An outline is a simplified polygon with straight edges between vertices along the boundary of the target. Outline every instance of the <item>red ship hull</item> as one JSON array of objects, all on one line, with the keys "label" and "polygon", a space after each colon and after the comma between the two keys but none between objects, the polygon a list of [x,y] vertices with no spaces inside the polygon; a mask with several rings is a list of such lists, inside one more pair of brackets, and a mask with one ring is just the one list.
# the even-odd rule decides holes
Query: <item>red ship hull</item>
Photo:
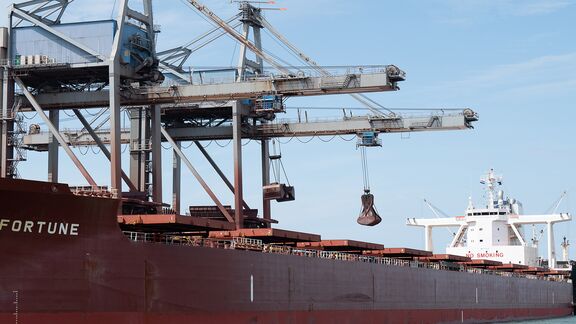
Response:
[{"label": "red ship hull", "polygon": [[314,258],[239,250],[133,242],[122,234],[116,220],[117,200],[102,198],[80,197],[70,194],[66,186],[19,180],[0,179],[0,306],[0,323],[132,323],[136,324],[171,323],[466,323],[567,316],[572,313],[572,283],[433,269]]}]

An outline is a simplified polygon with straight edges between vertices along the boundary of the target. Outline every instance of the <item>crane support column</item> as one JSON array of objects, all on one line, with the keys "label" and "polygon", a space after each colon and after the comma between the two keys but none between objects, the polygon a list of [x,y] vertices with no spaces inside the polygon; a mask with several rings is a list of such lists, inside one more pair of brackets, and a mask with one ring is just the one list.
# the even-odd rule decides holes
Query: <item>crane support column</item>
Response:
[{"label": "crane support column", "polygon": [[[264,138],[261,142],[261,149],[262,171],[262,187],[270,184],[270,170],[269,147],[269,140]],[[271,220],[271,200],[263,198],[263,218],[266,220]],[[269,222],[267,225],[270,226]]]},{"label": "crane support column", "polygon": [[262,74],[263,70],[263,60],[261,56],[256,55],[256,60],[252,61],[247,58],[247,48],[249,41],[250,28],[253,30],[254,46],[257,51],[255,53],[262,52],[261,32],[260,30],[262,27],[259,22],[261,19],[261,9],[253,7],[253,6],[247,3],[240,3],[241,16],[240,20],[243,24],[243,30],[242,37],[243,41],[241,42],[239,60],[237,70],[237,82],[244,80],[247,71],[253,74]]},{"label": "crane support column", "polygon": [[[109,99],[111,135],[110,143],[111,163],[111,189],[118,199],[122,198],[121,162],[121,123],[120,118],[121,114],[120,97],[120,56],[121,38],[123,33],[128,5],[128,0],[120,0],[118,14],[116,19],[117,29],[114,36],[114,41],[109,60]],[[119,207],[120,211],[122,207],[120,203]]]},{"label": "crane support column", "polygon": [[[172,208],[176,214],[180,215],[181,191],[181,160],[175,150],[173,150],[173,160],[172,169],[173,173],[172,190]],[[181,142],[176,140],[175,144],[178,149],[181,149]]]},{"label": "crane support column", "polygon": [[548,245],[548,267],[551,269],[556,267],[556,258],[554,244],[554,240],[553,223],[551,222],[547,222]]},{"label": "crane support column", "polygon": [[110,75],[109,79],[110,89],[110,111],[111,137],[110,141],[111,161],[111,189],[118,199],[121,199],[122,192],[121,169],[121,126],[120,120],[121,112],[119,91],[120,79],[117,69],[119,68],[119,64],[114,60],[110,65]]},{"label": "crane support column", "polygon": [[242,104],[238,101],[234,101],[232,105],[232,111],[233,119],[232,117],[233,133],[233,149],[234,171],[234,201],[235,213],[234,217],[237,229],[243,228],[244,219],[243,214],[243,195],[242,172],[242,137],[241,133],[242,111]]},{"label": "crane support column", "polygon": [[433,227],[429,225],[426,225],[425,228],[425,250],[432,252],[433,252],[433,246],[432,231]]},{"label": "crane support column", "polygon": [[[58,171],[59,167],[59,154],[58,156],[59,146],[58,142],[53,135],[49,135],[48,154],[48,182],[58,183],[59,179]],[[51,122],[54,126],[56,130],[59,130],[59,110],[49,110],[49,118]]]},{"label": "crane support column", "polygon": [[[8,105],[5,102],[8,96],[7,87],[7,81],[8,73],[7,68],[3,68],[0,72],[0,112],[0,178],[5,178],[7,174],[6,170],[7,166],[6,154],[7,146],[7,138],[5,132],[6,127],[7,123],[7,119],[5,115],[6,111],[5,107]],[[4,59],[4,57],[0,56],[0,59]]]},{"label": "crane support column", "polygon": [[130,155],[130,180],[136,187],[138,192],[147,192],[146,184],[149,183],[149,174],[146,166],[149,159],[149,144],[148,140],[150,136],[150,120],[146,110],[142,107],[129,109],[130,123],[130,141],[129,145]]},{"label": "crane support column", "polygon": [[[4,178],[4,173],[3,169],[5,162],[4,164],[3,152],[4,154],[3,143],[2,139],[3,137],[3,133],[4,119],[0,116],[0,178]],[[1,116],[3,112],[2,106],[3,108],[4,88],[4,69],[0,70],[0,114]]]},{"label": "crane support column", "polygon": [[161,165],[162,153],[161,138],[162,140],[161,127],[161,118],[160,105],[154,105],[150,107],[151,109],[151,119],[152,129],[151,133],[152,163],[152,201],[157,202],[162,202],[162,169]]},{"label": "crane support column", "polygon": [[10,141],[10,137],[14,127],[11,108],[14,101],[14,82],[9,75],[9,68],[5,67],[2,72],[3,76],[2,81],[2,94],[3,92],[0,114],[0,161],[0,177],[4,178],[13,176],[12,161],[14,154]]},{"label": "crane support column", "polygon": [[[243,80],[244,76],[244,71],[246,64],[246,45],[242,44],[240,48],[239,61],[237,72],[237,82],[239,82]],[[243,26],[243,33],[242,35],[245,40],[248,40],[249,32],[249,27],[246,23]]]},{"label": "crane support column", "polygon": [[[11,177],[13,172],[11,160],[14,156],[13,149],[10,145],[10,136],[13,129],[13,123],[11,111],[14,100],[14,82],[10,77],[10,62],[6,61],[6,64],[0,73],[2,74],[0,78],[1,83],[0,96],[0,178]],[[0,60],[6,60],[11,56],[9,43],[11,28],[0,28]],[[8,26],[12,26],[12,15],[9,15]]]},{"label": "crane support column", "polygon": [[[0,70],[0,146],[0,161],[2,161],[0,164],[0,177],[4,177],[4,170],[3,172],[5,162],[4,161],[4,147],[2,139],[3,137],[4,121],[3,112],[4,114],[3,104],[5,96],[7,96],[7,92],[5,95],[5,89],[4,87],[7,75],[6,70],[8,65],[6,63],[5,67]],[[6,60],[7,56],[7,48],[8,44],[7,35],[7,28],[0,28],[0,61]]]}]

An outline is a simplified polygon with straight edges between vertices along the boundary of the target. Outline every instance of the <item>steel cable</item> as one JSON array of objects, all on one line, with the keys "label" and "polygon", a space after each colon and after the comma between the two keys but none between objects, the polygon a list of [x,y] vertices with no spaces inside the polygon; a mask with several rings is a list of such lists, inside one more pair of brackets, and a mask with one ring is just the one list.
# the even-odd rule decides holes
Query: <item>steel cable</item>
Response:
[{"label": "steel cable", "polygon": [[291,142],[295,137],[293,136],[291,137],[290,137],[288,141],[284,142],[282,142],[278,139],[277,139],[280,144],[287,144]]},{"label": "steel cable", "polygon": [[332,136],[329,140],[323,140],[321,136],[318,136],[318,139],[323,142],[326,143],[330,142],[335,139],[336,135]]},{"label": "steel cable", "polygon": [[370,190],[368,167],[366,151],[366,147],[361,145],[360,149],[361,153],[362,167],[363,178],[364,190],[365,192],[369,192]]},{"label": "steel cable", "polygon": [[344,138],[342,135],[338,135],[340,138],[341,139],[348,142],[353,141],[357,136],[355,135],[351,135],[353,136],[349,139]]},{"label": "steel cable", "polygon": [[187,149],[191,147],[192,146],[194,142],[192,141],[189,142],[191,143],[187,146],[185,146],[181,144],[181,148],[183,149]]},{"label": "steel cable", "polygon": [[303,141],[298,138],[296,139],[301,143],[306,144],[312,141],[316,136],[317,135],[313,135],[308,141]]},{"label": "steel cable", "polygon": [[66,111],[65,109],[61,111],[65,112],[63,113],[69,117],[77,118],[76,117],[76,115],[72,113],[71,115],[67,113],[67,109]]},{"label": "steel cable", "polygon": [[86,155],[88,152],[89,148],[86,146],[85,145],[86,150],[83,154],[82,150],[82,146],[78,146],[78,149],[81,154],[82,155]]},{"label": "steel cable", "polygon": [[222,148],[229,146],[232,142],[232,140],[228,140],[230,141],[228,143],[224,145],[220,145],[216,139],[215,141],[216,145],[217,145]]},{"label": "steel cable", "polygon": [[38,113],[36,112],[33,117],[27,117],[25,113],[22,114],[23,117],[28,120],[31,120],[37,117],[38,115]]},{"label": "steel cable", "polygon": [[208,144],[204,146],[203,144],[202,146],[203,148],[207,148],[208,147],[212,144],[213,140],[210,140]]}]

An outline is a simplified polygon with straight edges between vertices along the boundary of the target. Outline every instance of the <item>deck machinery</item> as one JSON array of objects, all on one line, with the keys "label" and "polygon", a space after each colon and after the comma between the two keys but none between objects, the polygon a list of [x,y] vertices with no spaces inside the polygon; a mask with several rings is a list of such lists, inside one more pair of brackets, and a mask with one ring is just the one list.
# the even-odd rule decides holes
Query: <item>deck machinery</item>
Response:
[{"label": "deck machinery", "polygon": [[[205,6],[193,0],[187,2],[212,22],[215,28],[201,37],[192,50],[188,45],[162,51],[156,51],[156,35],[151,0],[142,0],[142,12],[130,8],[127,0],[119,0],[116,19],[65,24],[60,20],[71,1],[44,1],[36,0],[11,5],[9,9],[9,26],[0,30],[2,81],[0,176],[17,177],[17,161],[25,159],[19,152],[25,149],[48,152],[48,181],[58,182],[58,149],[62,148],[86,180],[88,187],[76,188],[82,191],[102,190],[78,158],[72,148],[79,145],[96,145],[110,161],[110,194],[123,200],[122,214],[185,214],[180,208],[181,163],[187,167],[211,198],[214,206],[191,207],[192,225],[201,223],[210,228],[270,227],[272,222],[270,200],[294,199],[294,190],[283,184],[271,184],[269,140],[277,137],[355,135],[401,132],[466,129],[477,119],[476,113],[468,109],[411,117],[382,112],[379,105],[361,94],[368,92],[396,91],[406,74],[394,65],[345,67],[335,74],[321,67],[291,44],[262,17],[260,9],[245,1],[239,4],[240,13],[231,19],[223,20]],[[283,101],[288,97],[325,95],[350,93],[370,110],[372,114],[317,122],[280,122],[275,115],[284,111]],[[186,71],[183,65],[193,51],[225,34],[229,35],[241,45],[238,66],[231,69]],[[263,200],[262,217],[244,201],[242,187],[242,139],[261,140]],[[181,150],[181,142],[193,141],[234,194],[234,202],[229,206],[224,205]],[[266,27],[308,66],[309,70],[283,66],[263,50],[260,31]],[[201,140],[231,139],[233,144],[234,180],[230,181],[203,147]],[[174,151],[173,200],[169,205],[162,203],[161,141],[170,143]],[[61,110],[72,110],[83,128],[72,132],[58,129]],[[19,114],[36,111],[47,129],[35,124],[27,130],[19,122]],[[79,109],[100,108],[105,121],[96,126]],[[130,144],[130,170],[125,173],[121,165],[121,144]],[[121,129],[120,109],[126,109],[130,117],[130,128]],[[274,72],[266,70],[264,63],[268,63]],[[129,190],[122,192],[122,181]]]}]

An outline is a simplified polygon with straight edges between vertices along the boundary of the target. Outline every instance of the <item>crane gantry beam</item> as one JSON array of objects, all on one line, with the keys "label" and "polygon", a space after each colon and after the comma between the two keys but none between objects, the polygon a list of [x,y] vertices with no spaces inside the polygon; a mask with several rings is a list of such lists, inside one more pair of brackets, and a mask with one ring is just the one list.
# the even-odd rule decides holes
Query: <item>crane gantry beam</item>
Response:
[{"label": "crane gantry beam", "polygon": [[[380,133],[390,133],[446,130],[461,130],[471,128],[471,123],[477,120],[477,115],[468,108],[460,112],[411,117],[377,118],[369,116],[347,117],[340,119],[306,122],[277,122],[260,124],[253,126],[245,125],[242,130],[242,136],[246,139],[262,139],[286,137],[299,137],[322,136],[353,135],[368,131]],[[175,141],[195,141],[221,139],[219,140],[232,139],[232,126],[204,127],[194,127],[184,126],[165,129]],[[87,131],[68,130],[62,134],[69,144],[76,145],[98,145]],[[24,145],[32,149],[42,151],[47,149],[49,141],[49,133],[45,132],[25,135],[23,141]],[[108,143],[110,139],[109,130],[101,129],[95,132],[104,143]],[[130,129],[122,129],[121,142],[125,144],[130,144]]]},{"label": "crane gantry beam", "polygon": [[[357,71],[334,76],[319,76],[315,77],[301,76],[269,76],[242,82],[211,84],[201,84],[147,87],[120,91],[120,101],[122,106],[184,103],[257,98],[265,94],[277,94],[285,97],[296,96],[309,96],[353,93],[394,91],[398,89],[397,82],[404,80],[397,70],[388,66],[379,66],[369,70]],[[44,109],[72,109],[76,108],[105,107],[109,105],[109,90],[93,92],[74,92],[42,93],[35,96],[37,103]],[[26,111],[32,108],[28,101],[24,99],[21,111]]]}]

